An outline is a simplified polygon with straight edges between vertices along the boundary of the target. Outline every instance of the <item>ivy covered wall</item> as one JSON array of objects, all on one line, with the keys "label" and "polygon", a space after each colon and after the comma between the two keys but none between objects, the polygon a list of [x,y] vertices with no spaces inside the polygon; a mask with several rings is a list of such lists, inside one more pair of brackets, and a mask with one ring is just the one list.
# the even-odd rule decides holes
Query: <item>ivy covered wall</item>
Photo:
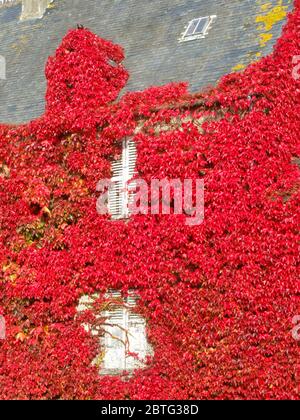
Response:
[{"label": "ivy covered wall", "polygon": [[[296,0],[294,9],[273,54],[249,66],[243,72],[226,75],[216,87],[204,93],[190,94],[184,82],[127,94],[117,101],[119,93],[126,85],[129,74],[123,65],[124,55],[122,48],[84,29],[70,30],[46,65],[47,80],[46,111],[42,117],[26,125],[0,126],[0,314],[6,321],[6,340],[0,340],[0,397],[24,399],[254,399],[299,399],[299,342],[292,332],[294,317],[300,314],[299,290],[299,182],[300,94],[298,58],[300,54],[300,1]],[[203,179],[205,184],[205,220],[199,226],[186,226],[184,215],[135,215],[127,222],[110,220],[109,216],[96,214],[97,181],[111,176],[111,162],[120,156],[122,139],[131,135],[138,148],[137,168],[139,175],[148,182],[153,178]],[[96,322],[97,316],[108,304],[105,294],[109,289],[126,291],[135,290],[141,297],[137,309],[147,321],[149,342],[155,351],[146,368],[129,378],[101,376],[92,362],[103,350],[81,324]],[[95,308],[78,316],[76,309],[82,296],[99,294]]]}]

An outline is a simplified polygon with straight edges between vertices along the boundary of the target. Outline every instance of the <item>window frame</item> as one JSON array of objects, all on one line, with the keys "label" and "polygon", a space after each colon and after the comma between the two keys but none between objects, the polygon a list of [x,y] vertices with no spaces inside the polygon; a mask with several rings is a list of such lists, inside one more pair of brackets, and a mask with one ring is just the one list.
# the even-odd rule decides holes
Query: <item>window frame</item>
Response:
[{"label": "window frame", "polygon": [[[128,219],[131,216],[129,208],[130,200],[130,196],[135,187],[134,180],[129,186],[129,181],[134,177],[137,158],[137,151],[136,144],[132,138],[125,138],[122,142],[122,153],[120,159],[112,162],[112,175],[111,179],[112,185],[108,192],[108,212],[111,216],[112,220]],[[115,195],[113,187],[116,182],[121,184]],[[118,202],[119,214],[114,209],[113,204]],[[118,166],[121,167],[119,174],[116,174]],[[115,197],[119,190],[119,198]]]},{"label": "window frame", "polygon": [[[153,348],[148,340],[147,333],[147,322],[145,318],[134,310],[140,297],[136,290],[129,290],[127,296],[124,296],[120,290],[110,290],[105,294],[105,298],[111,303],[109,308],[95,314],[97,319],[104,319],[101,329],[102,333],[92,325],[82,324],[86,331],[99,338],[99,355],[94,359],[93,364],[99,366],[99,375],[103,376],[108,375],[118,376],[126,372],[131,376],[136,369],[142,369],[146,367],[145,362],[147,358],[153,356],[154,352]],[[98,299],[99,295],[95,294],[91,296],[85,295],[80,298],[77,308],[78,313],[91,309],[92,302]],[[137,354],[138,358],[132,356],[131,353]]]},{"label": "window frame", "polygon": [[[204,39],[207,35],[213,23],[217,18],[217,16],[215,15],[211,15],[209,16],[204,16],[196,18],[190,20],[181,36],[179,40],[181,42],[186,42],[198,39]],[[206,25],[201,33],[195,33],[196,30],[201,20],[204,20],[202,19],[207,19],[207,21]],[[190,35],[188,35],[191,25],[196,21],[198,21],[197,25],[196,25],[194,33]]]}]

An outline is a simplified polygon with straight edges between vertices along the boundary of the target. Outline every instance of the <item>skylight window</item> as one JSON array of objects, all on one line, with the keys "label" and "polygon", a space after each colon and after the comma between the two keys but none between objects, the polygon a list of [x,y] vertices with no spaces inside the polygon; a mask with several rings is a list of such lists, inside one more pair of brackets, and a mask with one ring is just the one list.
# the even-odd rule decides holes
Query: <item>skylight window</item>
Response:
[{"label": "skylight window", "polygon": [[201,17],[193,20],[189,22],[185,31],[180,39],[181,42],[193,40],[203,38],[206,36],[213,22],[216,18],[215,14],[214,16]]}]

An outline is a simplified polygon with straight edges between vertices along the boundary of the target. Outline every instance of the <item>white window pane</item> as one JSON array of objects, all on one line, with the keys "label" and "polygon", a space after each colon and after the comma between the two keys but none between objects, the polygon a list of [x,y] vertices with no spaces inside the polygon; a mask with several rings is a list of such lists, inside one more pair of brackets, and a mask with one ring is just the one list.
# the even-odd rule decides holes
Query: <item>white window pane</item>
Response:
[{"label": "white window pane", "polygon": [[199,20],[197,26],[194,33],[196,34],[200,34],[205,33],[205,30],[208,24],[209,20],[209,18],[202,18],[200,19]]},{"label": "white window pane", "polygon": [[195,31],[200,19],[194,19],[189,25],[187,32],[186,32],[185,36],[189,36],[193,35]]}]

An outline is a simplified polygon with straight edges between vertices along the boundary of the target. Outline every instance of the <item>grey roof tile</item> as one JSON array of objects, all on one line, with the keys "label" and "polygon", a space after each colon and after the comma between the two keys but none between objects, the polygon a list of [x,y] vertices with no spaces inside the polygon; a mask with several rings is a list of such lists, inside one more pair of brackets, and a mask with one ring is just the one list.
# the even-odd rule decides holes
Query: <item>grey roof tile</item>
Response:
[{"label": "grey roof tile", "polygon": [[[259,0],[99,0],[55,0],[52,7],[47,11],[42,19],[20,22],[21,4],[0,9],[0,55],[5,57],[7,65],[7,80],[0,80],[0,121],[10,123],[25,122],[41,115],[44,110],[44,98],[46,86],[44,71],[45,64],[49,55],[53,54],[67,30],[79,23],[90,29],[101,37],[111,40],[125,47],[126,57],[124,64],[131,74],[126,90],[141,90],[153,85],[160,85],[174,81],[188,81],[192,91],[200,90],[208,84],[213,84],[223,75],[231,71],[239,63],[248,64],[259,51],[265,55],[270,53],[276,40],[280,35],[284,19],[277,22],[269,32],[273,34],[272,40],[264,47],[259,46],[259,34],[264,32],[256,21],[256,17],[271,10],[278,4],[277,0],[263,1]],[[217,14],[217,19],[205,39],[180,43],[178,39],[191,18]],[[262,3],[271,3],[270,9],[263,13],[261,8]],[[282,0],[290,11],[293,5],[290,0]]]}]

